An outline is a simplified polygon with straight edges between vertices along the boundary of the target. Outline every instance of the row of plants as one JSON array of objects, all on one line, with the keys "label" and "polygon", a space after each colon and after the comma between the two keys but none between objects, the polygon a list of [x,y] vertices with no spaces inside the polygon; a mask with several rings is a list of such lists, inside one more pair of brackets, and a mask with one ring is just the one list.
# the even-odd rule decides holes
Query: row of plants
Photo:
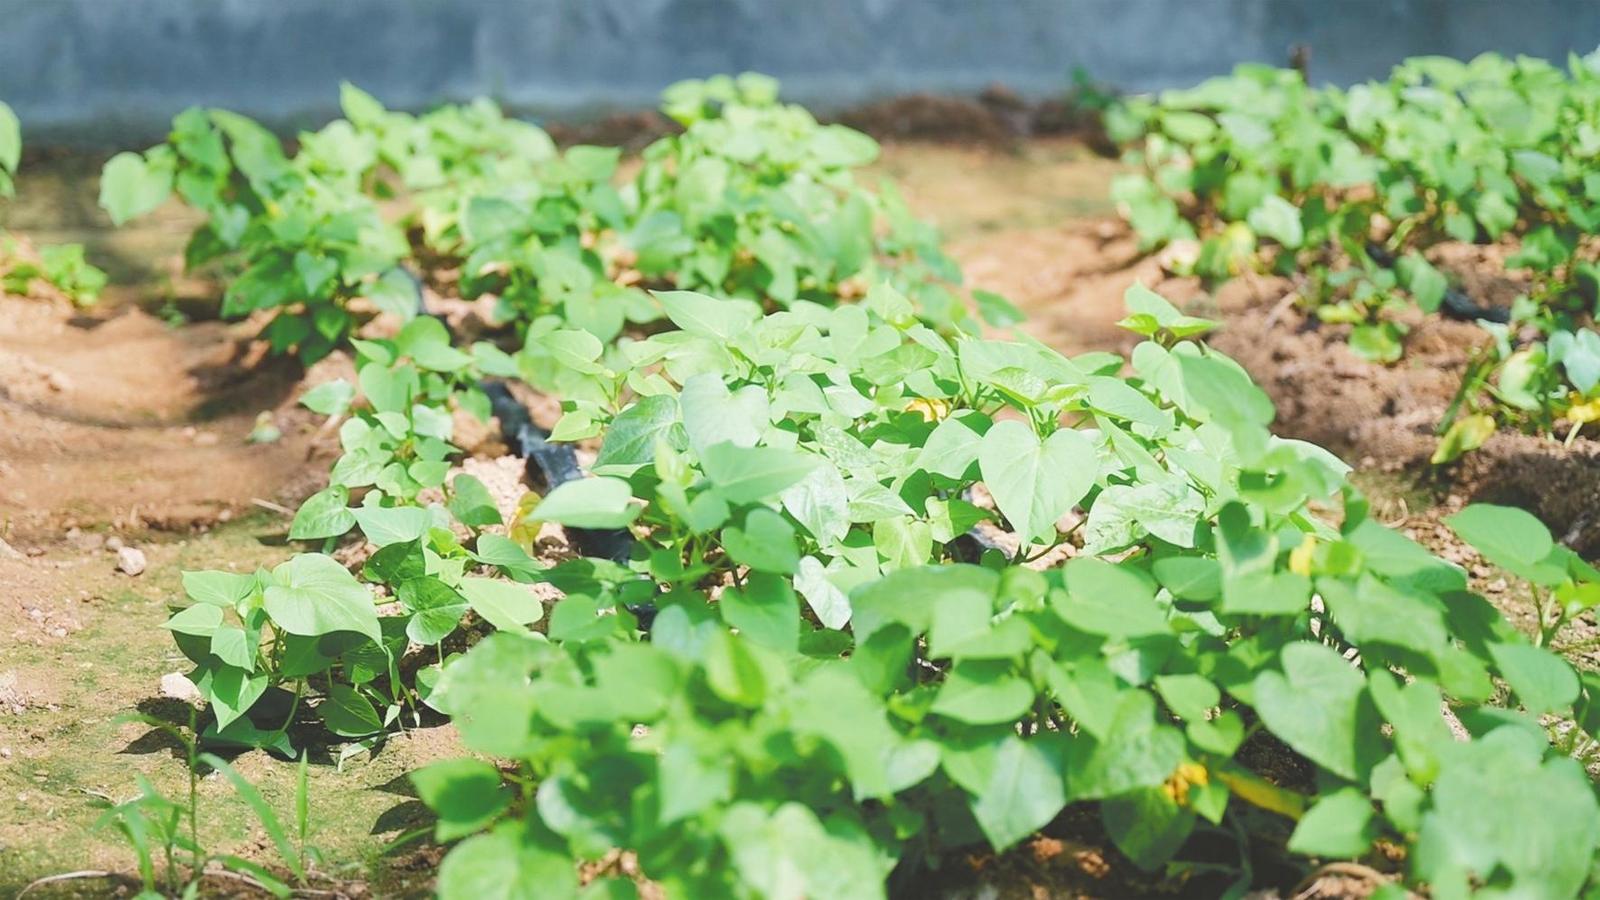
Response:
[{"label": "row of plants", "polygon": [[[0,229],[0,290],[9,295],[29,297],[49,294],[62,297],[77,305],[88,305],[95,302],[106,283],[106,274],[86,261],[83,247],[78,244],[62,244],[34,247]],[[15,194],[15,180],[22,154],[22,134],[19,121],[9,105],[0,101],[0,199],[12,199]]]},{"label": "row of plants", "polygon": [[[878,155],[872,139],[839,125],[820,125],[804,108],[776,103],[776,82],[758,75],[677,84],[663,106],[683,130],[646,147],[638,170],[618,185],[618,149],[578,145],[559,153],[543,130],[505,117],[487,102],[417,116],[385,110],[374,98],[347,84],[340,95],[346,118],[300,137],[298,152],[288,156],[270,131],[230,111],[193,109],[177,117],[169,141],[142,154],[120,153],[105,166],[100,200],[117,224],[149,212],[174,194],[208,217],[185,251],[190,268],[210,267],[229,280],[222,315],[272,314],[264,335],[274,349],[314,361],[342,343],[373,310],[413,315],[415,290],[406,270],[450,269],[458,278],[447,289],[465,299],[495,297],[499,319],[526,331],[549,317],[610,342],[626,328],[658,322],[662,313],[643,288],[704,290],[787,305],[802,299],[831,303],[884,279],[898,283],[931,321],[974,329],[953,287],[960,275],[927,224],[913,218],[892,188],[877,193],[859,185],[855,172]],[[982,309],[990,320],[1014,319],[1016,310],[988,295]]]},{"label": "row of plants", "polygon": [[[1540,60],[1486,54],[1467,62],[1439,57],[1416,57],[1397,66],[1386,81],[1313,89],[1297,71],[1250,65],[1192,88],[1127,100],[1107,112],[1107,125],[1142,171],[1119,177],[1112,193],[1146,246],[1195,242],[1185,266],[1212,281],[1253,269],[1300,275],[1301,298],[1321,321],[1351,325],[1350,347],[1368,359],[1391,364],[1402,356],[1406,327],[1395,315],[1409,306],[1487,322],[1492,331],[1441,428],[1439,463],[1475,448],[1500,426],[1574,436],[1597,417],[1600,337],[1592,329],[1600,275],[1595,236],[1600,233],[1600,55],[1570,59],[1565,69]],[[1504,266],[1527,280],[1527,292],[1509,309],[1485,308],[1459,292],[1428,258],[1428,250],[1448,241],[1505,244]]]},{"label": "row of plants", "polygon": [[[111,162],[104,195],[118,219],[155,206],[173,190],[210,213],[190,256],[229,268],[229,311],[273,310],[264,337],[309,359],[348,345],[358,377],[309,391],[306,406],[344,421],[329,486],[299,508],[289,536],[321,547],[254,574],[186,573],[190,601],[168,623],[213,713],[206,739],[293,751],[289,729],[307,708],[331,735],[360,740],[444,712],[476,756],[430,765],[412,777],[450,849],[438,877],[442,896],[633,895],[633,882],[602,874],[580,887],[579,868],[623,849],[671,896],[882,896],[980,845],[1003,851],[1080,805],[1133,865],[1240,897],[1257,880],[1252,843],[1284,844],[1300,865],[1360,858],[1443,896],[1572,896],[1593,877],[1600,809],[1583,767],[1594,745],[1593,683],[1548,648],[1600,595],[1600,576],[1519,510],[1470,506],[1452,524],[1492,561],[1534,585],[1540,628],[1529,638],[1469,589],[1465,573],[1370,518],[1339,461],[1315,446],[1271,435],[1272,405],[1235,362],[1193,340],[1212,327],[1141,287],[1129,291],[1127,327],[1145,338],[1127,358],[1104,352],[1067,358],[1029,338],[980,336],[931,229],[852,180],[871,143],[775,102],[772,82],[747,76],[674,87],[665,102],[685,131],[654,146],[619,188],[616,155],[583,147],[556,154],[534,129],[479,106],[407,117],[347,89],[347,120],[304,138],[294,157],[227,113],[185,113],[167,146]],[[591,474],[527,499],[508,521],[481,482],[455,470],[454,414],[487,412],[482,378],[517,378],[563,401],[552,439],[595,449]],[[463,347],[398,284],[408,264],[436,286],[459,267],[461,295],[497,295],[506,325],[495,341]],[[550,558],[529,540],[542,524],[628,532],[626,558]],[[387,337],[350,336],[378,308],[407,321]],[[329,554],[353,532],[371,551],[354,573]],[[991,321],[1015,318],[1008,304],[987,295],[974,303]],[[1268,778],[1263,760],[1289,760],[1297,778]],[[531,584],[560,593],[547,610]],[[504,135],[473,143],[495,121]]]}]

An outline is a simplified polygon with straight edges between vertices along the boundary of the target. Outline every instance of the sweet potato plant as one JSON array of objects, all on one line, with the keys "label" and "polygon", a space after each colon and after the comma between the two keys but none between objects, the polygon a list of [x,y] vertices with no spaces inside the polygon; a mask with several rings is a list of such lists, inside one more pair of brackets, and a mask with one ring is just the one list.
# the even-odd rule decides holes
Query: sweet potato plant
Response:
[{"label": "sweet potato plant", "polygon": [[[1478,447],[1501,424],[1549,434],[1562,422],[1571,436],[1600,417],[1594,379],[1600,248],[1600,54],[1571,58],[1564,69],[1540,60],[1486,54],[1468,62],[1432,56],[1406,60],[1386,80],[1344,88],[1310,88],[1298,72],[1252,65],[1186,90],[1130,100],[1110,110],[1107,124],[1142,170],[1119,177],[1112,194],[1146,246],[1199,240],[1187,268],[1214,281],[1254,267],[1304,275],[1300,291],[1315,315],[1325,322],[1349,324],[1351,349],[1375,362],[1394,363],[1402,354],[1406,328],[1394,315],[1408,305],[1486,322],[1495,336],[1469,370],[1460,398],[1440,425],[1439,463]],[[1459,291],[1423,254],[1446,240],[1473,243],[1513,242],[1505,265],[1529,279],[1528,291],[1509,309],[1482,308]]]},{"label": "sweet potato plant", "polygon": [[[386,272],[437,257],[464,263],[462,290],[497,292],[508,321],[494,343],[462,348],[436,319],[416,316],[391,339],[351,339],[359,381],[317,387],[304,403],[345,419],[329,486],[301,507],[290,536],[311,545],[272,571],[187,573],[188,598],[169,624],[213,713],[206,739],[293,752],[289,728],[307,708],[332,736],[358,740],[414,724],[427,708],[449,716],[473,754],[412,773],[449,849],[437,881],[443,897],[633,896],[633,882],[579,871],[620,849],[670,897],[876,896],[966,847],[1010,848],[1074,806],[1089,809],[1131,863],[1183,880],[1218,871],[1216,841],[1237,850],[1225,891],[1240,897],[1256,882],[1248,840],[1278,830],[1301,865],[1360,859],[1433,896],[1571,897],[1591,885],[1600,838],[1600,806],[1584,767],[1600,734],[1595,682],[1548,648],[1557,632],[1600,600],[1600,575],[1517,510],[1469,506],[1452,524],[1491,560],[1533,585],[1541,616],[1531,639],[1470,590],[1465,572],[1374,520],[1337,459],[1316,446],[1272,435],[1273,406],[1237,364],[1197,340],[1214,326],[1135,286],[1124,325],[1144,338],[1130,353],[1065,356],[1025,336],[981,336],[930,230],[848,176],[872,154],[871,141],[775,103],[772,83],[749,77],[675,87],[666,104],[686,131],[649,149],[638,176],[613,189],[613,156],[577,147],[559,155],[525,126],[505,123],[504,159],[482,160],[460,122],[495,118],[479,107],[410,118],[347,90],[348,121],[307,137],[294,158],[224,113],[186,113],[170,144],[111,164],[105,196],[119,218],[149,207],[173,189],[211,214],[192,255],[231,255],[230,309],[284,309],[265,336],[311,358],[348,339],[362,298],[384,304]],[[479,482],[450,472],[453,412],[482,410],[480,378],[520,378],[563,401],[553,438],[596,448],[590,475],[557,486],[506,521]],[[613,558],[542,559],[525,539],[538,524],[624,531],[631,549]],[[325,553],[353,531],[371,552],[354,572]],[[1294,226],[1273,206],[1256,223],[1292,250]],[[1306,776],[1287,782],[1258,765],[1264,754],[1291,760]],[[393,221],[373,198],[399,200]]]}]

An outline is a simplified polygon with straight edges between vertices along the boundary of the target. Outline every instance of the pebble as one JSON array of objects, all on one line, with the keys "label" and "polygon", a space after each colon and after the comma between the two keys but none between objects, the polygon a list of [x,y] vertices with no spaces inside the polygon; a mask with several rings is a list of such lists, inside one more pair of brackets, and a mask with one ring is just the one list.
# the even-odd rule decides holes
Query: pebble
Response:
[{"label": "pebble", "polygon": [[199,702],[202,698],[197,688],[184,674],[178,672],[166,673],[161,677],[159,686],[162,696],[190,703]]},{"label": "pebble", "polygon": [[135,548],[125,546],[117,551],[118,563],[117,569],[128,576],[138,576],[145,571],[147,564],[146,558],[143,552]]},{"label": "pebble", "polygon": [[106,539],[105,546],[108,551],[115,552],[121,551],[125,545],[122,539],[116,535],[112,535]]}]

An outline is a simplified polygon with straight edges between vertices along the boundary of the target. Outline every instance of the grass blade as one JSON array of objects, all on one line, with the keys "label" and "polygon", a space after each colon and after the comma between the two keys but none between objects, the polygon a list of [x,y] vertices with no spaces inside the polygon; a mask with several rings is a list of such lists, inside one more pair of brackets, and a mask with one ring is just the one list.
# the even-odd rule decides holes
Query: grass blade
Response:
[{"label": "grass blade", "polygon": [[199,760],[221,772],[233,785],[236,791],[250,807],[275,845],[287,868],[302,882],[307,876],[293,845],[274,812],[267,804],[257,788],[225,761],[210,752],[199,755]]}]

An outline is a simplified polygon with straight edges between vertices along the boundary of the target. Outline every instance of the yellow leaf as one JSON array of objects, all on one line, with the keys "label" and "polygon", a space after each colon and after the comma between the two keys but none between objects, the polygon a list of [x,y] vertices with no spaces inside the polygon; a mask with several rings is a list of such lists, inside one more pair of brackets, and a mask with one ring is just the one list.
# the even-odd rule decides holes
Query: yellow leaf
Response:
[{"label": "yellow leaf", "polygon": [[1444,435],[1430,460],[1435,465],[1452,462],[1467,453],[1483,445],[1496,430],[1496,423],[1491,415],[1479,413],[1458,419]]},{"label": "yellow leaf", "polygon": [[950,413],[950,404],[945,400],[920,398],[910,402],[906,411],[918,413],[927,422],[937,422],[942,420]]},{"label": "yellow leaf", "polygon": [[1304,576],[1310,576],[1313,556],[1317,543],[1317,538],[1307,533],[1298,547],[1291,551],[1289,559],[1289,567],[1292,572]]},{"label": "yellow leaf", "polygon": [[538,535],[543,523],[530,518],[531,513],[538,505],[542,498],[536,491],[526,491],[519,499],[509,532],[508,537],[532,556]]},{"label": "yellow leaf", "polygon": [[1219,781],[1225,784],[1235,796],[1262,809],[1278,813],[1297,821],[1305,814],[1306,798],[1299,794],[1274,785],[1251,773],[1241,770],[1219,770],[1212,773]]},{"label": "yellow leaf", "polygon": [[1581,425],[1600,420],[1600,398],[1590,399],[1585,402],[1581,394],[1574,392],[1569,397],[1569,406],[1564,416],[1575,425]]}]

